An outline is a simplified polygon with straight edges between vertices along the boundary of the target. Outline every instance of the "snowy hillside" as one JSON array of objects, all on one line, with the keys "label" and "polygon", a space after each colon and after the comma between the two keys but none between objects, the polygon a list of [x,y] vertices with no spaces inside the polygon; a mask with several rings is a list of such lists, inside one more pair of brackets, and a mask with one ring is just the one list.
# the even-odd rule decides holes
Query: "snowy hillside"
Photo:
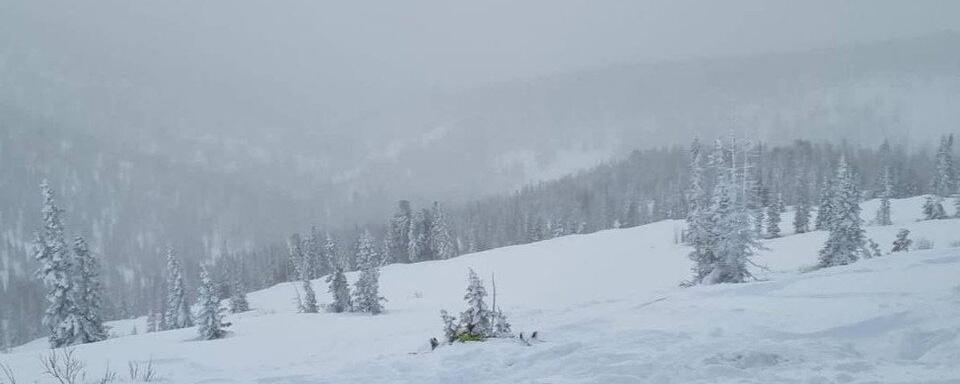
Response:
[{"label": "snowy hillside", "polygon": [[[166,382],[275,383],[597,383],[784,382],[821,383],[872,382],[960,382],[960,247],[960,219],[919,222],[920,198],[893,201],[894,226],[868,228],[868,235],[887,251],[898,228],[910,228],[913,241],[923,238],[932,241],[935,249],[902,253],[810,273],[800,273],[797,269],[814,264],[826,233],[789,234],[790,213],[783,218],[785,237],[763,242],[767,249],[755,261],[771,270],[756,272],[762,281],[745,284],[680,288],[676,285],[689,277],[688,249],[676,243],[682,222],[666,221],[633,228],[566,237],[522,246],[502,248],[443,261],[384,267],[380,287],[389,301],[387,314],[375,317],[353,314],[295,314],[295,284],[284,284],[250,294],[253,311],[229,318],[232,335],[222,340],[195,342],[195,328],[126,336],[76,348],[93,376],[109,365],[126,381],[126,362],[152,360]],[[495,272],[498,300],[518,333],[539,330],[544,340],[529,347],[507,340],[444,346],[431,353],[426,340],[441,333],[439,310],[460,311],[467,267],[475,268],[488,282]],[[14,370],[21,382],[44,382],[37,356],[44,353],[45,340],[39,340],[0,357]],[[128,335],[134,321],[116,322],[114,332]],[[877,201],[864,202],[864,218],[872,218]],[[314,281],[322,302],[329,301],[323,281]],[[140,318],[137,329],[146,329]]]}]

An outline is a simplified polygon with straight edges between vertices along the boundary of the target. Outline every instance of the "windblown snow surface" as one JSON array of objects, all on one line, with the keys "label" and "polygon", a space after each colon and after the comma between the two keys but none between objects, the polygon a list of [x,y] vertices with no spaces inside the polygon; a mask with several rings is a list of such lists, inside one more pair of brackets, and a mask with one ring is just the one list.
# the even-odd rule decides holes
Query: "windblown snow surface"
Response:
[{"label": "windblown snow surface", "polygon": [[[294,308],[295,284],[283,284],[249,295],[254,311],[229,317],[231,333],[225,340],[195,341],[195,328],[126,336],[75,348],[93,377],[109,366],[121,373],[119,382],[131,382],[126,376],[127,361],[152,361],[167,383],[853,383],[960,383],[960,247],[960,219],[919,222],[920,198],[894,201],[894,226],[868,228],[868,235],[888,251],[898,228],[910,228],[913,241],[924,238],[934,242],[934,248],[861,261],[848,266],[803,273],[801,268],[814,264],[826,234],[818,232],[796,235],[790,233],[792,214],[784,215],[784,238],[764,241],[766,248],[754,261],[769,270],[755,269],[759,281],[745,284],[678,288],[678,284],[689,277],[688,248],[675,243],[682,222],[666,221],[638,227],[569,237],[472,254],[445,261],[384,267],[381,281],[389,312],[379,316],[352,314],[296,314]],[[508,315],[516,332],[539,331],[542,340],[527,347],[514,340],[448,345],[431,352],[426,340],[441,333],[440,309],[460,313],[468,266],[485,276],[488,288],[495,272],[497,302]],[[21,382],[52,382],[41,375],[38,357],[48,352],[42,339],[0,356],[17,374]],[[113,323],[115,333],[128,334],[134,325],[144,330],[143,318]],[[877,201],[864,202],[864,218],[872,217]],[[322,301],[328,300],[322,279],[314,282]]]}]

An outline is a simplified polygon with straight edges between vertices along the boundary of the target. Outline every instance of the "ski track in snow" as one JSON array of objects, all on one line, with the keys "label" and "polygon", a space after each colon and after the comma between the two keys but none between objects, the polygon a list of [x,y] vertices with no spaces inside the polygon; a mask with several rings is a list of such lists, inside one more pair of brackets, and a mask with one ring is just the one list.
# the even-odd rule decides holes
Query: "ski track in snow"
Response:
[{"label": "ski track in snow", "polygon": [[[253,311],[228,317],[234,324],[227,339],[194,342],[195,328],[121,337],[76,348],[93,378],[108,365],[125,381],[127,361],[152,361],[167,383],[781,383],[960,383],[960,249],[949,246],[960,239],[960,219],[919,222],[920,197],[893,201],[894,226],[867,228],[869,236],[888,250],[899,228],[910,228],[913,241],[924,238],[934,241],[936,249],[896,254],[836,268],[804,273],[799,270],[815,263],[825,232],[791,235],[792,211],[783,216],[784,238],[763,241],[767,249],[754,259],[772,270],[758,273],[762,281],[744,284],[677,288],[689,275],[688,248],[673,243],[681,221],[665,221],[634,228],[565,237],[528,245],[502,248],[442,261],[384,267],[380,286],[389,301],[385,315],[295,313],[293,282],[249,294]],[[527,347],[515,339],[443,346],[431,352],[426,340],[441,333],[440,309],[460,313],[468,266],[487,279],[496,272],[498,300],[517,332],[540,331],[540,340]],[[40,374],[38,356],[45,353],[46,340],[37,340],[0,357],[23,382],[52,383]],[[113,333],[128,334],[133,327],[145,330],[145,318],[113,322]],[[323,281],[314,281],[320,302],[330,301]],[[864,218],[872,218],[877,201],[864,202]]]}]

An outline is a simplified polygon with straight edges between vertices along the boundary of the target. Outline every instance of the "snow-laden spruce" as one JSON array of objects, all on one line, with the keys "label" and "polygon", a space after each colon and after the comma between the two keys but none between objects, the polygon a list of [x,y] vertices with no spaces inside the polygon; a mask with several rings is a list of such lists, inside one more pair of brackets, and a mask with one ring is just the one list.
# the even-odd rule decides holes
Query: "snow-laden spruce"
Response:
[{"label": "snow-laden spruce", "polygon": [[234,277],[231,295],[229,304],[230,312],[233,313],[239,313],[249,311],[249,303],[246,296],[246,289],[239,274]]},{"label": "snow-laden spruce", "polygon": [[807,184],[806,173],[803,173],[804,176],[799,176],[797,184],[799,189],[798,194],[793,223],[794,233],[799,234],[809,232],[810,228],[810,223],[811,209],[809,195],[809,189]]},{"label": "snow-laden spruce", "polygon": [[756,234],[751,217],[745,204],[745,199],[737,199],[737,192],[741,187],[737,181],[737,171],[733,155],[737,150],[735,144],[731,142],[729,149],[718,143],[711,158],[711,168],[716,178],[709,208],[699,209],[689,219],[689,241],[694,249],[689,256],[694,262],[694,278],[687,285],[697,284],[736,283],[744,282],[752,277],[747,268],[751,257],[759,246],[755,239]]},{"label": "snow-laden spruce", "polygon": [[184,328],[193,326],[193,321],[190,311],[190,305],[187,300],[182,268],[173,248],[168,246],[167,253],[167,296],[165,304],[165,311],[162,323],[164,330]]},{"label": "snow-laden spruce", "polygon": [[489,338],[504,337],[512,337],[511,326],[501,309],[497,308],[495,304],[493,308],[489,308],[486,303],[487,292],[481,279],[471,267],[468,273],[468,285],[464,297],[467,307],[460,315],[458,319],[452,316],[445,310],[441,310],[441,318],[443,326],[444,339],[448,342],[458,341],[462,342],[475,341],[481,341]]},{"label": "snow-laden spruce", "polygon": [[785,209],[782,193],[778,193],[776,201],[767,207],[766,222],[767,238],[776,238],[780,237],[780,230],[781,216]]},{"label": "snow-laden spruce", "polygon": [[336,262],[334,266],[334,272],[326,277],[329,284],[328,290],[333,300],[332,302],[326,305],[327,312],[339,313],[351,311],[353,307],[351,297],[350,288],[346,279],[343,266],[340,262]]},{"label": "snow-laden spruce", "polygon": [[457,252],[445,215],[438,201],[434,202],[432,214],[433,221],[430,228],[429,245],[435,258],[441,260],[450,258],[456,256]]},{"label": "snow-laden spruce", "polygon": [[74,292],[78,312],[76,328],[76,338],[75,343],[88,343],[106,340],[108,335],[101,316],[102,300],[102,288],[100,280],[100,265],[98,261],[91,253],[85,239],[81,236],[76,236],[74,242],[74,253],[76,260],[75,287]]},{"label": "snow-laden spruce", "polygon": [[360,274],[353,291],[354,297],[354,309],[358,312],[362,312],[374,314],[378,314],[384,311],[383,303],[387,300],[379,294],[379,278],[380,272],[379,267],[381,263],[380,257],[377,251],[374,238],[368,231],[363,231],[358,241],[356,256],[357,262],[360,269]]},{"label": "snow-laden spruce", "polygon": [[947,215],[942,203],[943,199],[940,195],[928,195],[924,197],[924,201],[922,207],[922,211],[924,216],[924,220],[937,220],[946,219]]},{"label": "snow-laden spruce", "polygon": [[826,243],[819,253],[819,267],[829,267],[854,263],[864,251],[865,241],[865,234],[863,228],[863,221],[860,216],[860,194],[851,171],[848,166],[845,158],[841,156],[833,183],[832,199],[829,203],[831,216],[828,220],[829,237]]},{"label": "snow-laden spruce", "polygon": [[954,138],[953,134],[941,136],[939,147],[935,156],[935,170],[934,179],[932,184],[933,193],[941,198],[949,197],[955,190],[955,176],[952,155]]},{"label": "snow-laden spruce", "polygon": [[74,282],[72,274],[75,267],[73,258],[68,249],[64,238],[63,211],[57,205],[53,191],[44,180],[40,187],[44,201],[41,209],[42,217],[42,226],[36,237],[34,246],[35,258],[40,264],[37,274],[44,283],[46,290],[47,307],[44,313],[42,322],[49,332],[48,340],[52,348],[73,344],[76,339],[76,329],[72,324],[76,323],[77,309],[76,298],[72,291]]},{"label": "snow-laden spruce", "polygon": [[909,251],[912,244],[912,240],[908,238],[910,231],[905,228],[901,228],[896,235],[896,239],[893,243],[893,248],[892,246],[891,252],[905,252]]},{"label": "snow-laden spruce", "polygon": [[225,330],[223,329],[231,325],[223,322],[224,310],[220,305],[220,300],[217,294],[217,288],[207,271],[206,267],[201,267],[200,276],[200,286],[198,292],[198,302],[199,308],[196,315],[197,327],[200,338],[204,340],[211,340],[220,338],[225,335]]},{"label": "snow-laden spruce", "polygon": [[889,167],[884,167],[881,172],[881,176],[882,190],[880,196],[880,203],[874,222],[878,225],[884,226],[888,225],[892,225],[891,214],[891,205],[890,200],[893,196],[893,184],[892,173]]}]

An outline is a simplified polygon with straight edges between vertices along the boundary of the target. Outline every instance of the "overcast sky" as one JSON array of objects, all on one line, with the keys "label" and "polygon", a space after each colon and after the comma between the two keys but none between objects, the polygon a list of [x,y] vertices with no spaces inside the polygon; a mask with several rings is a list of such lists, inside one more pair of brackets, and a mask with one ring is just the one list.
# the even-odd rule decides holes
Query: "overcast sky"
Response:
[{"label": "overcast sky", "polygon": [[58,53],[97,67],[159,66],[168,71],[220,69],[239,74],[255,74],[281,81],[303,76],[341,86],[344,80],[360,83],[430,85],[472,83],[559,72],[605,64],[825,47],[857,41],[870,41],[960,29],[960,1],[839,1],[835,0],[795,1],[745,0],[731,1],[490,0],[472,1],[424,0],[384,1],[160,0],[37,1],[1,0],[2,44],[18,41],[36,42],[39,50],[56,49]]}]

